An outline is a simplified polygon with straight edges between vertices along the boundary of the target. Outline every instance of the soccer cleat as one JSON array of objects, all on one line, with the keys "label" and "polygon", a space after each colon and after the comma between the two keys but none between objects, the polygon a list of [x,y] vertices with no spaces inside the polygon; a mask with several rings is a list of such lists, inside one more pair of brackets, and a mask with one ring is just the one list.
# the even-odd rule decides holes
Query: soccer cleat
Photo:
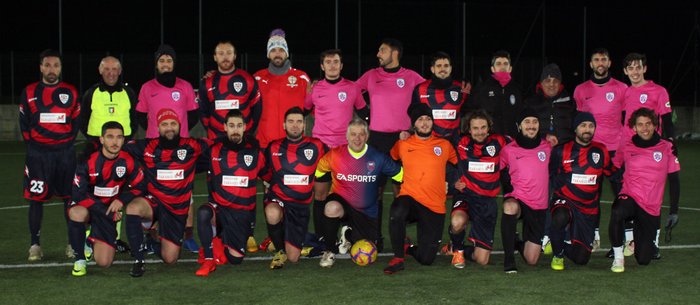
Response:
[{"label": "soccer cleat", "polygon": [[454,251],[453,254],[452,260],[451,262],[454,267],[458,269],[462,269],[465,268],[466,264],[465,265],[464,251],[462,250],[457,250],[459,251]]},{"label": "soccer cleat", "polygon": [[399,258],[393,257],[390,261],[388,266],[383,270],[384,274],[390,275],[398,272],[405,269],[404,264],[404,260],[403,258]]},{"label": "soccer cleat", "polygon": [[263,252],[274,252],[275,250],[275,248],[270,237],[266,237],[263,242],[259,245],[259,250]]},{"label": "soccer cleat", "polygon": [[551,255],[553,254],[552,243],[548,241],[544,246],[543,249],[543,254],[547,255]]},{"label": "soccer cleat", "polygon": [[654,253],[652,257],[652,259],[657,260],[661,259],[661,256],[659,247],[655,246],[654,249]]},{"label": "soccer cleat", "polygon": [[145,263],[144,261],[136,260],[133,264],[130,272],[130,276],[135,277],[142,277],[145,272]]},{"label": "soccer cleat", "polygon": [[517,274],[518,272],[515,261],[514,257],[510,256],[511,257],[506,257],[504,261],[504,272],[507,274]]},{"label": "soccer cleat", "polygon": [[283,268],[285,263],[287,259],[287,256],[283,250],[279,250],[275,255],[272,260],[270,264],[270,269],[279,269]]},{"label": "soccer cleat", "polygon": [[119,253],[129,253],[130,251],[130,247],[126,242],[121,240],[117,240],[116,243],[116,251]]},{"label": "soccer cleat", "polygon": [[451,243],[448,242],[441,247],[440,252],[441,254],[446,255],[453,255],[453,251]]},{"label": "soccer cleat", "polygon": [[632,240],[625,243],[625,244],[623,253],[625,257],[628,257],[634,255],[635,247],[634,240]]},{"label": "soccer cleat", "polygon": [[352,244],[346,237],[346,231],[351,230],[352,230],[352,228],[348,226],[343,226],[341,229],[339,242],[338,249],[339,254],[344,254],[348,253],[348,252],[352,246]]},{"label": "soccer cleat", "polygon": [[596,239],[593,241],[592,248],[591,252],[595,252],[599,250],[601,245],[601,244],[599,239]]},{"label": "soccer cleat", "polygon": [[306,246],[302,247],[300,255],[303,257],[309,257],[314,249],[314,247],[309,246]]},{"label": "soccer cleat", "polygon": [[28,261],[32,262],[41,260],[43,257],[43,253],[41,249],[40,245],[36,244],[33,245],[32,244],[28,251],[29,252]]},{"label": "soccer cleat", "polygon": [[212,248],[214,259],[217,265],[222,265],[228,263],[228,259],[225,253],[227,250],[224,246],[222,241],[220,237],[215,237],[212,241]]},{"label": "soccer cleat", "polygon": [[609,258],[614,258],[614,252],[612,248],[606,253],[606,257]]},{"label": "soccer cleat", "polygon": [[614,259],[611,267],[610,270],[615,273],[620,273],[624,272],[625,269],[624,264],[624,256],[623,258],[615,259]]},{"label": "soccer cleat", "polygon": [[328,268],[332,267],[335,261],[335,256],[333,252],[329,251],[324,251],[320,260],[319,264],[321,267]]},{"label": "soccer cleat", "polygon": [[564,262],[564,258],[562,257],[553,256],[550,266],[551,266],[552,270],[559,271],[561,271],[565,269]]},{"label": "soccer cleat", "polygon": [[254,236],[253,237],[252,235],[248,237],[246,245],[246,251],[250,253],[253,253],[258,252],[259,248]]},{"label": "soccer cleat", "polygon": [[87,271],[87,264],[86,260],[78,260],[74,262],[74,265],[72,271],[72,275],[78,277],[86,275]]},{"label": "soccer cleat", "polygon": [[68,244],[65,249],[65,253],[66,257],[70,259],[74,259],[75,257],[75,253],[70,244]]},{"label": "soccer cleat", "polygon": [[194,239],[195,238],[188,238],[190,239],[186,239],[183,243],[183,246],[184,248],[192,253],[198,253],[199,249],[199,247]]},{"label": "soccer cleat", "polygon": [[212,259],[207,259],[202,263],[200,267],[196,272],[196,276],[204,277],[208,277],[209,273],[215,271],[217,263]]}]

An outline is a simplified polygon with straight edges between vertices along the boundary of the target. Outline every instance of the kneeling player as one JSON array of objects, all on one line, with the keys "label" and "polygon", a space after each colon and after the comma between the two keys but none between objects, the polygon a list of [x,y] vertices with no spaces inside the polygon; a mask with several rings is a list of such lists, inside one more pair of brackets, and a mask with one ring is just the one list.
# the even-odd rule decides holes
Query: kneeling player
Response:
[{"label": "kneeling player", "polygon": [[[620,194],[613,203],[609,233],[614,254],[614,259],[610,271],[617,272],[624,272],[623,233],[624,221],[634,220],[634,227],[633,231],[635,244],[634,256],[640,265],[648,265],[653,256],[655,251],[654,241],[660,227],[660,211],[667,177],[677,176],[680,169],[678,158],[673,154],[671,142],[662,139],[656,131],[659,124],[658,115],[648,108],[640,108],[633,112],[631,117],[627,123],[636,133],[631,140],[624,144],[613,159],[614,165],[623,170],[623,185]],[[672,197],[678,198],[680,189],[673,189]]]},{"label": "kneeling player", "polygon": [[[459,192],[455,194],[451,219],[450,234],[453,254],[452,265],[460,269],[465,267],[465,258],[476,262],[481,265],[487,265],[492,250],[494,233],[497,220],[498,206],[495,198],[500,192],[500,152],[506,144],[506,140],[503,136],[489,133],[492,125],[492,118],[484,111],[479,110],[471,113],[467,118],[468,126],[467,135],[463,136],[457,145],[458,165],[460,177],[455,186]],[[471,228],[468,239],[475,244],[464,249],[465,228],[471,220]]]},{"label": "kneeling player", "polygon": [[[245,254],[246,242],[250,227],[250,211],[255,211],[256,203],[256,179],[264,166],[265,160],[256,140],[245,136],[246,126],[243,114],[239,109],[229,110],[224,121],[224,130],[226,134],[211,146],[206,158],[210,161],[207,181],[209,192],[209,202],[199,207],[197,214],[198,231],[204,259],[201,266],[196,272],[196,276],[206,276],[216,269],[216,265],[228,262],[235,265],[241,263]],[[213,242],[215,234],[219,240]]]},{"label": "kneeling player", "polygon": [[[612,169],[612,164],[607,148],[602,143],[592,141],[595,131],[596,123],[592,114],[585,112],[580,112],[575,116],[574,123],[575,139],[553,148],[550,164],[550,174],[553,179],[554,194],[550,204],[552,220],[550,236],[554,255],[551,264],[552,270],[564,270],[564,255],[577,264],[584,265],[589,261],[592,249],[599,210],[599,197],[603,174],[610,177]],[[567,229],[570,239],[570,244],[564,241]]]},{"label": "kneeling player", "polygon": [[86,224],[90,224],[92,228],[89,238],[93,245],[95,262],[102,267],[109,267],[112,263],[114,257],[117,237],[116,222],[121,220],[121,208],[143,192],[145,182],[144,175],[139,165],[131,155],[123,151],[124,137],[123,127],[120,123],[111,121],[103,125],[100,140],[102,148],[88,156],[86,162],[79,165],[74,178],[73,193],[72,201],[68,211],[69,219],[69,240],[76,257],[72,273],[75,277],[87,274],[86,259],[84,251]]},{"label": "kneeling player", "polygon": [[369,133],[367,123],[361,119],[353,119],[349,124],[346,135],[348,143],[334,148],[320,160],[316,170],[316,178],[321,177],[330,171],[333,180],[330,195],[324,209],[324,215],[321,226],[326,249],[323,253],[320,263],[320,267],[332,267],[335,258],[338,228],[341,222],[347,223],[351,229],[350,243],[364,238],[376,244],[379,238],[378,207],[377,198],[379,175],[385,175],[400,183],[402,179],[402,168],[388,156],[367,144]]}]

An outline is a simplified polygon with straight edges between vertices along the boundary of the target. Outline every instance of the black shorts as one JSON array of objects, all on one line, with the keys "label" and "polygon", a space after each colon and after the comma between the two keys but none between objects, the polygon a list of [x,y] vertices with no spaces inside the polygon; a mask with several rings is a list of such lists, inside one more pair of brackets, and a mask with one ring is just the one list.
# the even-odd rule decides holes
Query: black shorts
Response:
[{"label": "black shorts", "polygon": [[114,221],[114,212],[107,216],[106,214],[108,206],[101,203],[96,203],[87,208],[89,215],[89,223],[91,226],[90,234],[87,239],[94,243],[97,241],[101,242],[111,247],[116,249],[117,234],[116,227],[116,221]]},{"label": "black shorts", "polygon": [[538,210],[534,210],[518,199],[513,197],[507,197],[504,199],[512,199],[517,200],[520,208],[520,217],[523,221],[523,240],[531,242],[540,245],[542,244],[542,239],[544,236],[544,231],[547,209]]},{"label": "black shorts", "polygon": [[75,150],[73,146],[59,150],[47,150],[41,151],[28,145],[26,156],[25,167],[25,172],[23,184],[24,190],[24,198],[34,201],[45,202],[55,195],[64,198],[70,197],[72,192],[72,184],[76,169],[76,161]]},{"label": "black shorts", "polygon": [[[411,196],[404,195],[396,198],[395,201],[398,204],[403,204],[408,205],[409,211],[406,219],[406,223],[417,223],[417,229],[418,244],[422,245],[431,246],[439,245],[442,239],[444,224],[445,214],[435,213],[411,197]],[[392,202],[392,209],[395,204]]]},{"label": "black shorts", "polygon": [[218,231],[218,236],[220,236],[223,244],[225,247],[236,252],[241,256],[245,256],[245,249],[247,240],[250,230],[250,222],[251,215],[249,211],[240,209],[235,209],[224,206],[218,205],[215,207],[211,204],[209,204],[214,212]]},{"label": "black shorts", "polygon": [[283,202],[277,199],[271,199],[273,200],[263,202],[266,207],[269,204],[278,204],[284,211],[284,218],[283,218],[285,234],[285,242],[296,248],[301,249],[307,233],[310,215],[310,209],[308,204],[302,204],[291,202]]},{"label": "black shorts", "polygon": [[[615,201],[613,205],[622,205],[625,221],[633,220],[633,231],[635,246],[636,249],[644,250],[642,252],[652,253],[657,232],[660,227],[660,216],[655,216],[651,215],[644,210],[639,205],[631,196],[620,194]],[[636,250],[635,255],[636,257],[637,251]]]},{"label": "black shorts", "polygon": [[491,197],[486,197],[469,194],[460,193],[453,199],[453,213],[458,210],[464,211],[468,216],[469,223],[471,223],[468,239],[477,247],[492,251],[494,236],[498,213],[498,206],[495,198]]},{"label": "black shorts", "polygon": [[554,214],[555,210],[561,208],[566,209],[570,217],[569,234],[572,245],[576,244],[581,246],[591,252],[594,238],[597,220],[597,216],[582,213],[575,205],[573,202],[567,199],[560,198],[555,196],[552,200],[551,210],[551,214]]},{"label": "black shorts", "polygon": [[182,244],[185,230],[186,222],[188,216],[187,213],[180,215],[172,213],[164,204],[158,203],[153,203],[152,199],[149,194],[145,198],[148,200],[153,212],[153,218],[152,222],[143,223],[144,228],[148,229],[153,228],[153,223],[158,222],[158,230],[161,240],[164,239],[180,247]]},{"label": "black shorts", "polygon": [[[370,135],[368,140],[368,144],[385,154],[390,155],[390,152],[396,142],[399,140],[400,132],[391,132],[389,133],[370,130]],[[389,177],[383,175],[379,175],[378,180],[380,187],[384,187]]]},{"label": "black shorts", "polygon": [[352,228],[351,232],[350,241],[353,243],[362,239],[366,239],[371,241],[376,244],[379,238],[379,226],[377,218],[372,218],[350,206],[344,198],[338,194],[332,193],[327,198],[327,202],[336,201],[340,203],[344,211],[344,216],[340,219],[342,223],[351,227]]}]

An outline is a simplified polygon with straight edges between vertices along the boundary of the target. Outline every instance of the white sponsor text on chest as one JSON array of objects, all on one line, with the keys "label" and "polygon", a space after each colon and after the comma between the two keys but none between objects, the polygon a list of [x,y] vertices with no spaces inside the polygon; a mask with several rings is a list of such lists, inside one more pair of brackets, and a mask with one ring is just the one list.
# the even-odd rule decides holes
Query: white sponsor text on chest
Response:
[{"label": "white sponsor text on chest", "polygon": [[451,110],[447,109],[433,109],[432,111],[434,119],[448,119],[453,120],[451,119],[456,119],[456,110],[452,109]]},{"label": "white sponsor text on chest", "polygon": [[40,123],[66,123],[66,114],[64,113],[41,113],[40,116]]},{"label": "white sponsor text on chest", "polygon": [[159,169],[158,171],[157,169],[157,180],[161,180],[165,181],[170,180],[183,180],[184,178],[184,171],[183,169],[173,170],[163,170]]},{"label": "white sponsor text on chest", "polygon": [[215,103],[215,110],[220,110],[239,109],[239,100],[237,99],[231,99],[227,100],[216,100]]},{"label": "white sponsor text on chest", "polygon": [[309,176],[307,175],[284,175],[283,181],[284,185],[308,185],[309,183]]},{"label": "white sponsor text on chest", "polygon": [[245,176],[233,176],[225,175],[223,176],[222,177],[222,184],[223,186],[244,187],[248,187],[249,177]]},{"label": "white sponsor text on chest", "polygon": [[469,165],[469,172],[494,172],[495,168],[495,166],[494,162],[471,162],[470,160]]},{"label": "white sponsor text on chest", "polygon": [[100,197],[112,197],[118,194],[119,192],[119,185],[112,187],[101,187],[95,186],[93,192],[95,196]]},{"label": "white sponsor text on chest", "polygon": [[582,185],[595,185],[597,180],[597,176],[595,175],[574,174],[572,174],[571,184]]}]

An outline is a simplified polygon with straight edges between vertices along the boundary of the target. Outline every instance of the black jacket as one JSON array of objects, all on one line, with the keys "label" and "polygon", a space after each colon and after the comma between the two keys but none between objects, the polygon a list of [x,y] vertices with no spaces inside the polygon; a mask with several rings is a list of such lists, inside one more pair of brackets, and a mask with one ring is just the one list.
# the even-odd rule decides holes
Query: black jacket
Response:
[{"label": "black jacket", "polygon": [[492,129],[492,133],[507,135],[513,137],[518,133],[517,126],[518,125],[517,118],[523,107],[522,93],[519,85],[512,80],[503,88],[497,80],[490,76],[478,85],[475,89],[468,107],[471,109],[482,109],[488,112],[493,118],[494,124]]},{"label": "black jacket", "polygon": [[573,98],[564,87],[555,97],[546,97],[538,84],[535,95],[530,97],[525,100],[524,105],[535,110],[538,114],[540,134],[543,136],[550,134],[554,135],[558,138],[558,143],[564,143],[574,139],[574,133],[573,120],[576,114],[576,105]]}]

